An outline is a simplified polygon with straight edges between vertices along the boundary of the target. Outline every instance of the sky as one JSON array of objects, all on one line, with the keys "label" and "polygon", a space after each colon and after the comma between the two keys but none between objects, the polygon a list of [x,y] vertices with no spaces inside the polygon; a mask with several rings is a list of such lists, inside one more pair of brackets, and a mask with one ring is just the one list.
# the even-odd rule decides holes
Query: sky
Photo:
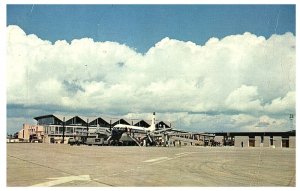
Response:
[{"label": "sky", "polygon": [[295,23],[295,6],[291,5],[95,5],[7,5],[7,132],[13,133],[19,130],[24,122],[34,123],[33,117],[48,114],[83,115],[88,116],[113,115],[131,118],[150,119],[152,111],[156,111],[158,119],[172,122],[177,129],[212,132],[219,131],[286,131],[292,128],[289,113],[295,113],[295,91],[296,61],[295,48],[296,44]]},{"label": "sky", "polygon": [[228,35],[241,34],[248,32],[268,38],[273,34],[283,34],[286,32],[291,32],[295,34],[295,7],[275,5],[271,6],[255,5],[225,5],[221,6],[215,5],[170,5],[166,6],[160,5],[132,5],[128,6],[112,5],[104,5],[100,6],[90,5],[70,5],[66,6],[60,5],[18,5],[8,5],[7,22],[8,25],[19,25],[27,34],[34,34],[42,39],[51,41],[52,43],[58,40],[65,40],[69,42],[73,40],[88,37],[94,39],[94,41],[113,41],[121,44],[125,44],[141,53],[145,53],[150,48],[163,38],[167,37],[183,41],[191,41],[197,44],[203,45],[206,41],[212,37],[223,38]]}]

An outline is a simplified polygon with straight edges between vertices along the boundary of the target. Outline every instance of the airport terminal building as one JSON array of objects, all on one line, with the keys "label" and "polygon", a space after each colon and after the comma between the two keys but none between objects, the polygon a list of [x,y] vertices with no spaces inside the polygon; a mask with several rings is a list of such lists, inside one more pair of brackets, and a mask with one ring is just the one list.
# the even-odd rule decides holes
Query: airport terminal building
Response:
[{"label": "airport terminal building", "polygon": [[[76,136],[86,138],[90,137],[92,138],[97,137],[97,133],[99,133],[105,129],[113,127],[118,124],[133,125],[147,128],[150,127],[151,121],[149,120],[141,120],[112,117],[107,117],[103,116],[97,117],[69,116],[65,116],[50,114],[33,118],[37,121],[37,125],[30,125],[24,124],[23,129],[19,131],[18,135],[19,141],[25,142],[61,143],[63,139],[66,144],[69,138]],[[296,148],[296,131],[278,132],[215,132],[203,133],[195,132],[197,133],[176,130],[172,129],[173,134],[169,135],[169,139],[175,141],[178,146],[190,145],[213,146],[224,146],[247,147],[260,147],[283,148]],[[156,129],[171,128],[171,123],[160,121],[156,124]]]},{"label": "airport terminal building", "polygon": [[[151,125],[151,121],[145,120],[140,120],[130,119],[111,117],[94,117],[72,116],[63,116],[51,114],[47,115],[40,116],[33,118],[37,121],[37,125],[43,127],[44,135],[42,138],[44,143],[60,143],[64,137],[66,143],[70,137],[78,136],[87,137],[96,137],[99,130],[106,128],[111,128],[118,124],[123,124],[130,125],[139,126],[147,128]],[[156,125],[156,129],[166,128],[170,128],[172,123],[167,123],[163,121],[159,121]],[[63,132],[64,127],[65,131]]]}]

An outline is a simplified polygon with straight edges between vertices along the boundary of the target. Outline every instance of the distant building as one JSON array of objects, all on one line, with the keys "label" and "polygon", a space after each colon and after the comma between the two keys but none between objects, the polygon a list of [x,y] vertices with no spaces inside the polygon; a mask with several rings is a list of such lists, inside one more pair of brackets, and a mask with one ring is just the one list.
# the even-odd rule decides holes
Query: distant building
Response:
[{"label": "distant building", "polygon": [[19,142],[18,136],[18,132],[13,135],[8,135],[6,138],[6,142],[9,143],[14,143]]},{"label": "distant building", "polygon": [[214,133],[215,135],[215,141],[219,141],[222,145],[226,146],[245,147],[258,147],[287,148],[295,148],[296,146],[296,132],[294,129],[293,131],[281,132],[222,132]]},{"label": "distant building", "polygon": [[42,142],[44,137],[44,130],[43,126],[37,125],[35,125],[23,124],[23,128],[18,133],[18,137],[19,141],[24,142]]}]

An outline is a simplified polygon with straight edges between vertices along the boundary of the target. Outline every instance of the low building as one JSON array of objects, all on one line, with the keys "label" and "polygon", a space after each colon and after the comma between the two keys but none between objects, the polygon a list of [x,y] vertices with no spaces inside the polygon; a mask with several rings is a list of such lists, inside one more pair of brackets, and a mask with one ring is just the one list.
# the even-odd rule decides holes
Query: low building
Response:
[{"label": "low building", "polygon": [[215,139],[220,140],[221,140],[221,145],[227,146],[246,147],[262,147],[283,148],[295,148],[296,146],[296,131],[288,131],[286,132],[220,132],[214,133],[215,135]]},{"label": "low building", "polygon": [[18,132],[13,135],[8,135],[6,138],[6,142],[9,143],[18,143],[19,141],[18,136]]},{"label": "low building", "polygon": [[44,130],[43,126],[39,125],[35,125],[23,124],[23,128],[18,132],[18,138],[20,142],[42,142],[42,141],[44,137]]}]

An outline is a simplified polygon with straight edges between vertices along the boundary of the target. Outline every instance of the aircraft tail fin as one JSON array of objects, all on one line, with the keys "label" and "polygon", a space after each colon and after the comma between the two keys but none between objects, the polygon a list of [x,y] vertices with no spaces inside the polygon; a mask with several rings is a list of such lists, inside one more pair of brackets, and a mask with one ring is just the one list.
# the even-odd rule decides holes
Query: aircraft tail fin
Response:
[{"label": "aircraft tail fin", "polygon": [[152,131],[150,132],[155,131],[156,127],[155,128],[156,124],[155,112],[153,112],[152,120],[151,123],[151,127],[150,125],[149,130]]}]

